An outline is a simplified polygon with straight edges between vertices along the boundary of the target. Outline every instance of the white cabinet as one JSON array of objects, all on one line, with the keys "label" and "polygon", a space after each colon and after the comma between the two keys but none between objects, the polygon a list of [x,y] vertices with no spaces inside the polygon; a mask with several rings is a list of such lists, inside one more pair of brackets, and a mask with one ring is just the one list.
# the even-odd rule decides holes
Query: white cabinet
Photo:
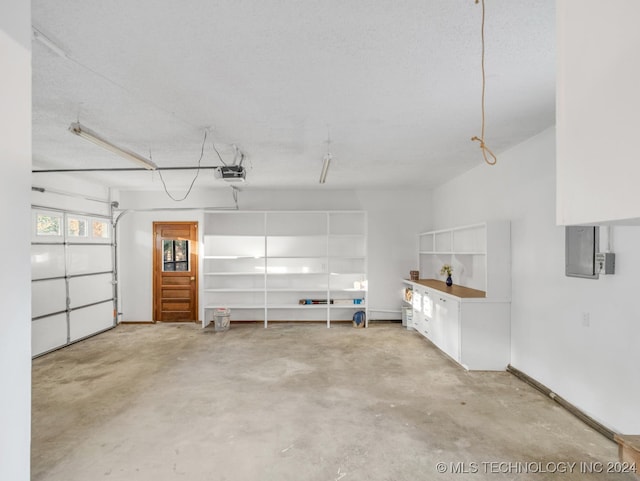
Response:
[{"label": "white cabinet", "polygon": [[436,298],[434,301],[434,318],[438,325],[438,336],[436,345],[456,361],[460,362],[460,324],[459,320],[460,302],[452,297],[447,297],[434,292],[433,294]]},{"label": "white cabinet", "polygon": [[223,307],[231,308],[231,320],[263,321],[266,328],[269,321],[324,321],[329,328],[331,321],[351,320],[356,311],[366,309],[367,275],[366,236],[367,230],[366,213],[359,211],[270,211],[266,212],[210,212],[205,215],[204,252],[203,326],[210,322],[212,309]]},{"label": "white cabinet", "polygon": [[[405,280],[405,284],[413,286],[413,317],[416,324],[415,329],[451,358],[468,370],[505,370],[510,361],[510,302],[502,300],[495,301],[480,297],[459,297],[444,292],[434,287],[422,285],[420,280],[416,282]],[[460,289],[462,296],[465,289]]]},{"label": "white cabinet", "polygon": [[427,321],[424,315],[423,310],[424,300],[422,292],[418,290],[414,290],[412,304],[413,304],[412,325],[413,329],[419,332],[424,335],[426,335],[427,325]]},{"label": "white cabinet", "polygon": [[[420,277],[418,281],[404,281],[413,291],[413,296],[419,299],[412,304],[413,316],[419,319],[416,330],[463,367],[472,370],[504,370],[510,362],[510,304],[511,286],[510,223],[495,221],[422,233],[418,237],[418,262]],[[453,286],[446,286],[439,271],[445,263],[453,267]]]}]

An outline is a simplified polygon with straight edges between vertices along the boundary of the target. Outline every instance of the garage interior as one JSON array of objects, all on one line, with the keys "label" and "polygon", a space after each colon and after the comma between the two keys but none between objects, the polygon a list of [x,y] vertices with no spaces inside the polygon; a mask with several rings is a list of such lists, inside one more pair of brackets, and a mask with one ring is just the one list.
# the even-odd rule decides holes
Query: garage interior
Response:
[{"label": "garage interior", "polygon": [[[631,0],[543,0],[525,3],[502,0],[367,2],[195,1],[191,3],[8,0],[0,6],[0,130],[2,222],[7,234],[0,239],[5,269],[0,276],[0,297],[7,322],[0,323],[0,480],[179,479],[495,479],[635,479],[640,455],[639,312],[635,302],[640,264],[640,165],[637,160],[640,4]],[[229,308],[230,329],[215,325]]]}]

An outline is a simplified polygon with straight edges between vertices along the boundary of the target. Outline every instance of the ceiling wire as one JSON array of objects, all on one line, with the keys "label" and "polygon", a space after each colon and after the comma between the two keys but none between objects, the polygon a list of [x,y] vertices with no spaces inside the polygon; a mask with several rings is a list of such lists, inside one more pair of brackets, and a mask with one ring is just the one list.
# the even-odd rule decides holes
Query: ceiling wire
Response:
[{"label": "ceiling wire", "polygon": [[[481,110],[482,112],[481,137],[473,136],[470,141],[478,141],[485,161],[488,165],[494,165],[497,163],[497,159],[493,152],[486,146],[485,141],[485,95],[486,85],[485,62],[485,37],[484,33],[485,23],[485,0],[482,0],[481,42],[482,46],[481,62],[482,80]],[[481,0],[475,0],[477,5]]]},{"label": "ceiling wire", "polygon": [[215,145],[215,144],[213,141],[212,144],[213,148],[217,155],[219,159],[222,163],[224,166],[228,166],[226,162],[224,161]]},{"label": "ceiling wire", "polygon": [[236,210],[238,207],[238,194],[239,190],[237,187],[233,186],[231,186],[232,192],[232,196],[235,204]]},{"label": "ceiling wire", "polygon": [[164,178],[163,178],[161,170],[157,171],[159,175],[161,181],[165,192],[171,199],[177,202],[183,201],[188,197],[191,192],[196,180],[197,179],[201,169],[201,162],[204,154],[204,150],[207,136],[207,133],[205,129],[201,150],[201,154],[198,160],[198,167],[195,175],[185,195],[181,198],[175,198],[168,190]]}]

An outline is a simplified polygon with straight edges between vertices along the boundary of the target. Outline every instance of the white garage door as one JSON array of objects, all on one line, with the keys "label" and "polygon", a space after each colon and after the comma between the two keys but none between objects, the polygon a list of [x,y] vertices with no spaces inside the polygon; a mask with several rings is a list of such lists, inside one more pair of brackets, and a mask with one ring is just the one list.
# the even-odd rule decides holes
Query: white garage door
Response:
[{"label": "white garage door", "polygon": [[115,325],[114,306],[112,225],[108,216],[75,213],[68,211],[40,208],[32,210],[32,240],[31,255],[32,277],[32,355],[36,356],[111,328]]}]

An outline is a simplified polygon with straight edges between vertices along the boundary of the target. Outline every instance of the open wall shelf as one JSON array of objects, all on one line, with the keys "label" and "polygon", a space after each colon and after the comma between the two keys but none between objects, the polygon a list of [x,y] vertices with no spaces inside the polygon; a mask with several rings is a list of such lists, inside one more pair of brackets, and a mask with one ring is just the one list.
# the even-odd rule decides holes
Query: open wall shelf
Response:
[{"label": "open wall shelf", "polygon": [[201,290],[203,328],[211,321],[214,308],[232,308],[231,320],[263,321],[266,328],[269,321],[325,321],[330,328],[332,321],[351,320],[356,311],[367,309],[367,219],[364,211],[264,211],[230,212],[205,212],[203,235],[203,286]]},{"label": "open wall shelf", "polygon": [[439,272],[443,265],[448,264],[453,267],[453,280],[454,284],[485,291],[487,296],[492,298],[509,299],[511,295],[510,230],[510,222],[494,221],[421,233],[418,237],[418,265],[421,279],[445,279]]}]

